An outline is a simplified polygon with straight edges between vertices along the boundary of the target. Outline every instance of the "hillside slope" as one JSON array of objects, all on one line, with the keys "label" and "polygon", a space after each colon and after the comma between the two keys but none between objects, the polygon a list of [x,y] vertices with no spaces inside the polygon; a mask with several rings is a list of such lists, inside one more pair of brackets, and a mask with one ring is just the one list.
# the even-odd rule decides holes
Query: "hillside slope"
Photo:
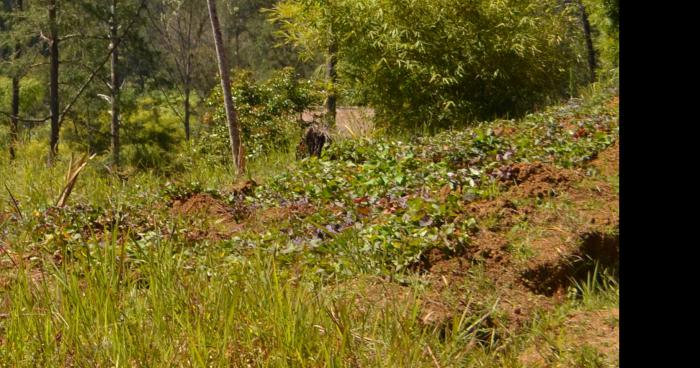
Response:
[{"label": "hillside slope", "polygon": [[404,142],[388,138],[343,140],[332,145],[320,159],[312,158],[291,165],[288,171],[259,183],[248,181],[227,188],[207,189],[196,183],[167,184],[160,192],[143,194],[157,199],[110,207],[84,203],[61,209],[52,207],[25,218],[9,211],[0,214],[0,288],[0,366],[52,365],[214,366],[510,366],[596,367],[617,365],[618,343],[619,186],[618,99],[614,92],[602,92],[513,121],[497,121]]}]

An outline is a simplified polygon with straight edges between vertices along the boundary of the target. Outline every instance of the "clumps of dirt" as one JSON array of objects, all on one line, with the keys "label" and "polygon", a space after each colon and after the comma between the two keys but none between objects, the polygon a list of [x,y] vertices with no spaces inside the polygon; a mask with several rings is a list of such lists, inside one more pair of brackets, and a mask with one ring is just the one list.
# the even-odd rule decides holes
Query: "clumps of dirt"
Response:
[{"label": "clumps of dirt", "polygon": [[560,295],[575,282],[584,282],[597,266],[599,272],[610,271],[614,276],[619,268],[619,235],[594,232],[583,234],[580,239],[580,247],[571,254],[563,255],[554,261],[536,265],[525,270],[521,275],[523,283],[534,293],[549,296]]},{"label": "clumps of dirt", "polygon": [[568,188],[570,184],[580,178],[580,174],[576,171],[562,168],[552,165],[538,162],[536,163],[519,163],[500,169],[498,176],[505,185],[512,186],[509,191],[518,197],[541,198],[556,196],[560,190]]},{"label": "clumps of dirt", "polygon": [[260,185],[256,181],[252,180],[248,180],[236,183],[226,188],[222,191],[231,195],[235,197],[249,196],[253,194],[254,190]]},{"label": "clumps of dirt", "polygon": [[456,257],[442,249],[434,248],[422,255],[418,269],[423,270],[431,274],[435,274],[443,276],[463,276],[471,263],[464,257]]},{"label": "clumps of dirt", "polygon": [[235,221],[232,211],[220,201],[208,194],[197,194],[183,200],[175,200],[172,205],[171,214],[190,216],[203,216],[214,217],[220,219],[225,219]]},{"label": "clumps of dirt", "polygon": [[279,207],[272,207],[259,212],[256,217],[257,221],[263,224],[269,223],[273,223],[296,217],[303,218],[314,213],[317,209],[307,201],[298,201],[294,202],[289,202],[284,204]]},{"label": "clumps of dirt", "polygon": [[[478,300],[499,295],[499,321],[506,323],[508,329],[518,329],[525,325],[536,311],[547,310],[559,303],[573,280],[580,281],[585,280],[597,260],[599,269],[618,270],[619,238],[615,230],[619,222],[617,194],[608,182],[598,177],[586,178],[582,170],[571,170],[544,163],[519,163],[502,168],[496,176],[506,188],[496,199],[471,202],[464,207],[464,215],[476,218],[479,228],[471,234],[469,246],[457,254],[435,249],[428,252],[421,258],[421,269],[425,270],[432,292],[438,294],[434,299],[441,302],[447,299],[465,300],[464,291],[458,285],[467,285]],[[614,153],[601,152],[600,160]]]},{"label": "clumps of dirt", "polygon": [[249,217],[250,213],[249,207],[243,205],[239,206],[234,206],[228,205],[209,194],[201,193],[192,196],[186,199],[176,200],[172,203],[171,214],[175,216],[179,216],[183,218],[188,222],[186,234],[186,238],[193,241],[206,239],[219,240],[229,237],[243,227],[239,223]]},{"label": "clumps of dirt", "polygon": [[252,180],[238,183],[227,188],[222,191],[225,196],[228,196],[228,201],[219,200],[219,195],[215,195],[203,192],[190,195],[186,197],[177,199],[172,202],[171,211],[172,215],[197,216],[202,216],[222,222],[237,223],[241,222],[249,217],[252,212],[252,208],[245,203],[245,197],[251,195],[258,184]]},{"label": "clumps of dirt", "polygon": [[472,216],[487,221],[480,221],[488,223],[489,230],[495,231],[512,226],[518,219],[522,220],[522,217],[527,215],[531,212],[529,208],[519,208],[512,200],[505,198],[499,198],[495,200],[480,201],[471,203],[466,207],[466,212]]},{"label": "clumps of dirt", "polygon": [[499,266],[503,266],[510,261],[507,252],[508,242],[502,235],[497,232],[486,229],[481,229],[472,237],[472,241],[466,252],[468,258],[474,262],[486,263],[487,265],[496,267]]}]

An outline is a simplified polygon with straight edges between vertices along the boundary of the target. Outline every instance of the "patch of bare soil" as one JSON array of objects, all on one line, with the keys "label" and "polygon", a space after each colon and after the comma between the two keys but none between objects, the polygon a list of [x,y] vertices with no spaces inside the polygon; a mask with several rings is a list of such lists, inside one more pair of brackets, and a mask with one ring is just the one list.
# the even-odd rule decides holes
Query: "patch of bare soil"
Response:
[{"label": "patch of bare soil", "polygon": [[262,211],[255,216],[257,222],[262,224],[273,223],[296,217],[303,218],[315,212],[316,208],[310,204],[305,202],[293,202],[279,207],[272,207]]},{"label": "patch of bare soil", "polygon": [[[582,170],[571,170],[540,163],[513,164],[509,169],[510,177],[506,184],[509,188],[498,199],[472,203],[465,209],[467,214],[475,217],[482,227],[472,234],[470,246],[464,253],[455,256],[435,250],[425,255],[424,265],[432,290],[433,300],[443,304],[442,300],[459,298],[463,290],[457,286],[471,283],[470,270],[478,265],[482,276],[491,285],[480,291],[485,299],[499,297],[498,309],[509,329],[522,327],[537,310],[546,310],[561,302],[572,281],[585,279],[598,261],[598,267],[616,270],[619,266],[619,238],[616,231],[619,221],[618,196],[606,180],[598,178],[584,186],[579,185],[585,177]],[[614,169],[617,144],[602,153],[591,165],[601,165]],[[513,251],[515,242],[525,242],[532,253],[523,260],[517,258]],[[552,206],[539,206],[528,199],[548,199]],[[516,225],[527,222],[526,230],[520,230]],[[440,314],[449,315],[461,312],[453,311]],[[560,206],[566,210],[557,210]]]},{"label": "patch of bare soil", "polygon": [[251,195],[258,184],[253,179],[232,184],[222,190],[230,198],[226,202],[206,193],[200,193],[173,201],[170,211],[171,215],[183,218],[186,222],[186,238],[191,241],[208,240],[226,240],[244,228],[246,222],[254,213],[253,208],[245,202],[245,197]]},{"label": "patch of bare soil", "polygon": [[589,233],[583,235],[580,241],[580,247],[573,253],[563,255],[551,262],[537,265],[522,272],[522,279],[525,284],[532,292],[549,296],[562,295],[574,281],[585,281],[588,275],[597,267],[615,270],[619,267],[619,236],[599,233]]},{"label": "patch of bare soil", "polygon": [[240,230],[242,226],[239,221],[249,216],[248,210],[244,209],[237,212],[235,208],[227,205],[208,194],[204,194],[200,193],[183,200],[177,200],[173,202],[171,210],[172,215],[181,217],[187,221],[187,227],[186,238],[193,241],[206,239],[215,240],[222,240],[228,238]]},{"label": "patch of bare soil", "polygon": [[581,174],[575,170],[564,169],[553,165],[540,163],[518,163],[506,168],[507,176],[508,180],[506,182],[511,185],[508,196],[518,198],[544,198],[558,195],[559,191],[569,188],[570,184],[580,178]]}]

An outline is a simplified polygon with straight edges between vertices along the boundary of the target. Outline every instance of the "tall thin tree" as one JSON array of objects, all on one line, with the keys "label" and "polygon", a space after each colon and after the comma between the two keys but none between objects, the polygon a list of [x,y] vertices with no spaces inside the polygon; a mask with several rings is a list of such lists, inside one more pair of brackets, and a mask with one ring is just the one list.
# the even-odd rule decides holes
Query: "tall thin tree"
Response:
[{"label": "tall thin tree", "polygon": [[221,31],[216,5],[216,0],[207,0],[208,9],[214,37],[224,101],[224,105],[227,119],[232,157],[237,173],[242,174],[245,170],[245,156],[241,144],[239,124],[231,93],[231,86],[229,65]]},{"label": "tall thin tree", "polygon": [[328,49],[327,62],[327,74],[329,90],[326,100],[326,111],[327,123],[331,126],[335,126],[336,118],[336,110],[337,96],[336,92],[337,84],[337,72],[336,68],[337,64],[337,44],[333,38],[332,29],[328,31],[331,38]]},{"label": "tall thin tree", "polygon": [[152,13],[149,8],[149,14],[153,26],[159,34],[163,49],[171,55],[169,61],[182,86],[184,116],[183,120],[186,140],[190,141],[191,131],[191,126],[190,122],[192,113],[191,99],[198,67],[195,57],[196,53],[202,45],[205,28],[207,21],[207,16],[202,14],[200,6],[205,2],[201,0],[181,0],[179,1],[164,1],[161,5],[163,9],[157,9],[162,14]]},{"label": "tall thin tree", "polygon": [[120,138],[119,134],[120,126],[119,115],[120,77],[118,66],[119,59],[118,40],[118,29],[117,10],[118,0],[112,0],[110,12],[110,31],[109,35],[110,41],[109,47],[111,52],[111,75],[110,82],[111,122],[111,127],[110,131],[111,135],[112,157],[113,165],[118,167],[120,163]]},{"label": "tall thin tree", "polygon": [[597,65],[595,49],[593,43],[591,27],[586,9],[582,0],[576,0],[576,4],[578,8],[580,17],[582,24],[586,46],[588,59],[589,73],[590,82],[594,82],[596,78],[596,69]]},{"label": "tall thin tree", "polygon": [[[15,159],[16,154],[15,152],[19,139],[19,120],[20,96],[20,81],[21,77],[19,71],[15,71],[12,76],[11,87],[11,109],[10,130],[10,140],[9,151],[11,159]],[[18,41],[15,45],[13,59],[16,61],[22,56],[22,44]],[[13,12],[21,12],[23,9],[23,0],[15,0]]]},{"label": "tall thin tree", "polygon": [[49,154],[49,164],[53,164],[58,151],[59,129],[60,131],[59,93],[58,89],[59,85],[59,42],[57,12],[57,0],[48,0],[48,14],[50,33],[48,41],[49,45],[50,62],[49,89],[49,100],[51,119],[50,149]]}]

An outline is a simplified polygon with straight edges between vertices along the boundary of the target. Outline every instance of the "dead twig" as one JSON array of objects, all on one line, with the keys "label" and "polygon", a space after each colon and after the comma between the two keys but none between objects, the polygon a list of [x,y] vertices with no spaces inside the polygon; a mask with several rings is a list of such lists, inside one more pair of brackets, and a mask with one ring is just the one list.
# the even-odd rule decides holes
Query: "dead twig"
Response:
[{"label": "dead twig", "polygon": [[429,345],[427,344],[426,343],[426,348],[429,354],[432,359],[433,363],[435,364],[436,368],[441,368],[441,366],[438,361]]},{"label": "dead twig", "polygon": [[11,201],[12,204],[15,211],[21,220],[25,220],[21,212],[17,201],[10,190],[6,183],[4,183],[4,185],[10,197]]},{"label": "dead twig", "polygon": [[70,162],[69,169],[66,175],[66,183],[56,203],[56,207],[64,207],[73,189],[78,177],[80,173],[86,166],[89,160],[93,159],[97,155],[95,154],[88,157],[88,154],[86,154],[74,163],[73,156]]},{"label": "dead twig", "polygon": [[18,267],[18,264],[9,252],[6,242],[5,245],[0,244],[0,251],[1,251],[6,254],[14,266],[14,267]]}]

